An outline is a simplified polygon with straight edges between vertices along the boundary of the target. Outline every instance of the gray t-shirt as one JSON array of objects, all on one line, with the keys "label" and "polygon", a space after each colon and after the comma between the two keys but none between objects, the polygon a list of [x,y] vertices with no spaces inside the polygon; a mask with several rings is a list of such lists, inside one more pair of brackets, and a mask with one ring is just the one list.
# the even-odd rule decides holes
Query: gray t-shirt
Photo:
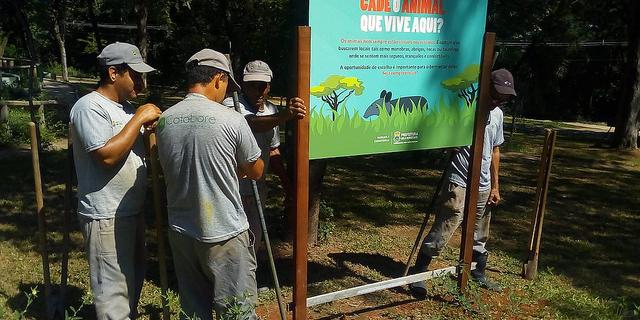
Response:
[{"label": "gray t-shirt", "polygon": [[[262,153],[261,157],[264,163],[264,172],[267,173],[269,166],[270,150],[280,147],[279,126],[275,126],[273,129],[263,132],[253,132],[255,138],[257,143],[260,148]],[[245,117],[250,116],[266,116],[278,114],[278,108],[272,103],[267,100],[264,104],[264,108],[260,111],[250,106],[244,97],[240,95],[239,100],[239,107],[240,111]],[[253,195],[252,187],[249,179],[241,179],[240,184],[240,191],[241,195]],[[230,108],[234,108],[234,103],[232,97],[229,97],[223,101],[224,105]],[[258,182],[258,188],[266,188],[266,175],[264,175]]]},{"label": "gray t-shirt", "polygon": [[239,164],[255,162],[260,156],[260,151],[248,125],[243,116],[199,94],[191,93],[182,101],[173,106],[163,113],[157,126],[158,152],[167,187],[168,222],[171,229],[192,237],[200,241],[210,243],[223,241],[231,238],[248,229],[248,221],[243,209],[239,191],[237,169]]},{"label": "gray t-shirt", "polygon": [[[499,146],[504,143],[503,126],[503,113],[501,109],[497,107],[489,113],[488,123],[485,130],[481,168],[480,185],[479,190],[484,191],[489,190],[491,186],[490,169],[493,151],[494,147]],[[466,183],[468,175],[468,170],[470,155],[470,145],[462,148],[454,157],[448,169],[449,175],[449,181],[455,184],[466,188]]]},{"label": "gray t-shirt", "polygon": [[146,166],[143,160],[144,154],[144,146],[141,136],[138,137],[132,149],[123,161],[112,167],[105,166],[97,161],[90,153],[104,146],[110,139],[121,131],[125,125],[134,115],[135,111],[129,103],[119,104],[94,91],[80,98],[74,105],[70,114],[71,124],[73,128],[72,135],[74,158],[78,184],[78,214],[88,219],[104,219],[139,214],[143,209],[146,190]]}]

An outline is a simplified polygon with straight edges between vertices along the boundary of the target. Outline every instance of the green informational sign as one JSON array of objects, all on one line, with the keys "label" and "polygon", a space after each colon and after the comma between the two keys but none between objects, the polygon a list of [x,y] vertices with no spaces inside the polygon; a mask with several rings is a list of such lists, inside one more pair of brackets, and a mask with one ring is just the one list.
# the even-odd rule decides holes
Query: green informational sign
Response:
[{"label": "green informational sign", "polygon": [[311,91],[310,158],[314,159],[471,145],[482,47],[488,0],[310,0],[310,23],[312,35],[311,51]]}]

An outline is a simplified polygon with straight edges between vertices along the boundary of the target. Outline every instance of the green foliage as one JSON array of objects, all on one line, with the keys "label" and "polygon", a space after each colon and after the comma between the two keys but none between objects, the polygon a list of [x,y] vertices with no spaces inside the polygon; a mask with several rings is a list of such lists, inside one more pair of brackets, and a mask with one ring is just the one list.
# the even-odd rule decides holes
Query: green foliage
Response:
[{"label": "green foliage", "polygon": [[[92,78],[96,76],[96,75],[89,72],[86,72],[78,69],[72,66],[68,66],[67,71],[68,69],[68,75],[71,77],[77,77]],[[55,75],[60,76],[62,75],[62,66],[59,62],[55,61],[52,61],[45,69],[48,73],[55,74]]]},{"label": "green foliage", "polygon": [[223,313],[218,317],[222,320],[242,320],[249,319],[251,315],[255,312],[255,305],[249,301],[252,295],[246,292],[240,296],[236,296],[228,297],[224,300],[226,307]]},{"label": "green foliage", "polygon": [[[10,109],[8,122],[4,124],[0,124],[0,146],[13,146],[30,143],[30,135],[27,123],[31,122],[30,112],[27,109],[15,107]],[[44,147],[48,147],[58,138],[66,135],[67,125],[60,121],[52,110],[45,109],[45,121],[47,126],[41,130],[42,143]]]},{"label": "green foliage", "polygon": [[18,320],[22,320],[27,319],[26,314],[33,303],[39,292],[36,287],[31,287],[30,292],[24,292],[26,299],[25,307],[19,311],[17,310],[11,313],[3,308],[0,308],[0,318],[5,319]]},{"label": "green foliage", "polygon": [[[226,306],[226,310],[218,318],[222,320],[244,320],[249,318],[255,310],[255,305],[250,302],[251,294],[246,292],[239,296],[225,297],[224,302]],[[198,319],[195,314],[191,315],[186,314],[184,310],[181,307],[178,294],[169,289],[164,297],[167,302],[171,315],[178,315],[181,319],[194,320]]]},{"label": "green foliage", "polygon": [[318,243],[325,243],[333,233],[336,229],[336,225],[333,220],[335,216],[335,209],[328,205],[326,201],[322,200],[320,202],[319,215],[318,238]]},{"label": "green foliage", "polygon": [[65,320],[82,320],[83,318],[78,315],[85,305],[88,305],[92,303],[92,296],[90,292],[86,291],[82,298],[81,302],[79,307],[70,306],[68,310],[65,310]]}]

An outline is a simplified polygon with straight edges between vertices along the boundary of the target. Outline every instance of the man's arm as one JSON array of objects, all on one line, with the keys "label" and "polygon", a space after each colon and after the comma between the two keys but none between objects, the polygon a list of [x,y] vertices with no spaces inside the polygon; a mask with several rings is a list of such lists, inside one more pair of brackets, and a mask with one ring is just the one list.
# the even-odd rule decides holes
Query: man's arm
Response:
[{"label": "man's arm", "polygon": [[499,178],[500,156],[500,150],[499,146],[495,146],[497,147],[493,147],[491,164],[490,167],[491,189],[490,194],[487,204],[494,205],[498,204],[501,200],[499,189]]},{"label": "man's arm", "polygon": [[146,104],[140,107],[139,107],[132,119],[128,122],[120,132],[107,141],[107,143],[102,147],[91,152],[93,157],[102,164],[109,167],[118,164],[130,151],[135,143],[137,138],[140,133],[140,128],[145,124],[157,120],[161,113],[160,109],[152,104]]},{"label": "man's arm", "polygon": [[265,132],[270,130],[277,126],[282,125],[287,121],[295,118],[300,119],[304,118],[306,115],[306,107],[303,100],[297,97],[290,99],[285,109],[274,115],[263,116],[247,115],[246,119],[250,127],[253,132]]},{"label": "man's arm", "polygon": [[240,164],[238,170],[238,174],[240,178],[248,178],[254,180],[259,180],[262,176],[264,169],[264,163],[260,157],[256,161],[247,163]]}]

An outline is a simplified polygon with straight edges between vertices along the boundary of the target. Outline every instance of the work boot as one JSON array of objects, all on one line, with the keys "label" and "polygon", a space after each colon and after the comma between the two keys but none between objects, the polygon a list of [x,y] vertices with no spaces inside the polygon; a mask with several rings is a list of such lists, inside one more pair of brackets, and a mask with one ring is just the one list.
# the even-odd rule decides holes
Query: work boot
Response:
[{"label": "work boot", "polygon": [[[431,261],[432,257],[427,255],[423,253],[419,253],[414,266],[412,269],[411,273],[414,274],[426,272]],[[427,293],[426,282],[423,280],[416,282],[409,285],[410,290],[414,296],[422,298],[426,297]]]},{"label": "work boot", "polygon": [[488,256],[488,252],[482,253],[475,251],[473,253],[473,260],[477,263],[475,269],[471,271],[471,275],[473,280],[481,287],[492,291],[499,292],[503,289],[496,283],[489,281],[486,277],[485,272]]}]

